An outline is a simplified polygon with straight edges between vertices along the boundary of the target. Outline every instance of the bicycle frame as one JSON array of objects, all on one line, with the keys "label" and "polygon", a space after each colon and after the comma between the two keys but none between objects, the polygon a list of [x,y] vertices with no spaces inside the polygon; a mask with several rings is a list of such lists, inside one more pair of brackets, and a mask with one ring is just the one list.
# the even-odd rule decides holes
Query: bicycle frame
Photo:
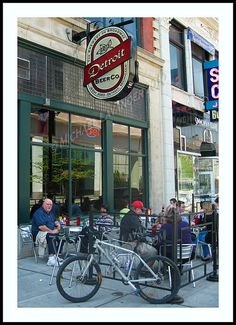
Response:
[{"label": "bicycle frame", "polygon": [[[96,238],[94,245],[92,246],[100,252],[100,253],[104,255],[114,269],[119,273],[123,280],[129,284],[136,292],[137,288],[133,285],[133,283],[138,282],[151,282],[156,281],[160,279],[158,275],[153,272],[153,271],[145,261],[138,254],[133,251],[113,244],[97,239]],[[125,256],[132,255],[132,257],[129,269],[127,276],[121,269],[112,259],[109,255],[102,247],[102,245],[109,247],[118,249],[126,253],[122,254],[118,254],[115,256]],[[135,257],[142,263],[153,276],[152,278],[146,278],[135,280],[130,278],[131,272],[132,270]],[[88,263],[82,275],[83,276],[85,275],[89,267],[93,261],[94,260],[97,262],[94,256],[94,252],[88,256],[90,257],[89,258]]]}]

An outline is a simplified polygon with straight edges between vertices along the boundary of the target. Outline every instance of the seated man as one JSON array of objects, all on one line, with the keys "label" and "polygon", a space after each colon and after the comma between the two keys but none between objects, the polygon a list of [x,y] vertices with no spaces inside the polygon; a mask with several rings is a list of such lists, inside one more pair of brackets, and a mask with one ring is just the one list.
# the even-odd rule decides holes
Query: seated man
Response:
[{"label": "seated man", "polygon": [[142,213],[143,205],[142,201],[135,201],[132,203],[132,207],[129,212],[126,213],[121,220],[120,227],[120,240],[125,242],[129,242],[128,244],[122,246],[131,249],[132,249],[139,254],[142,258],[147,258],[152,255],[156,255],[157,251],[154,247],[144,242],[139,244],[137,240],[137,236],[140,235],[142,236],[145,235],[145,229],[141,223],[140,216]]},{"label": "seated man", "polygon": [[[54,250],[52,241],[54,236],[55,237],[60,233],[60,225],[59,221],[57,221],[55,216],[52,211],[52,207],[53,203],[51,199],[45,199],[42,205],[39,209],[34,212],[32,219],[32,233],[34,241],[38,240],[42,242],[45,239],[47,243],[48,247],[49,258],[47,264],[48,266],[58,265],[56,258],[56,254]],[[58,249],[59,241],[56,237],[56,249]],[[61,249],[62,251],[63,244],[62,242]]]},{"label": "seated man", "polygon": [[101,205],[100,212],[101,216],[96,220],[96,227],[97,225],[100,231],[105,232],[110,231],[114,223],[113,221],[113,217],[108,214],[108,209],[105,205]]}]

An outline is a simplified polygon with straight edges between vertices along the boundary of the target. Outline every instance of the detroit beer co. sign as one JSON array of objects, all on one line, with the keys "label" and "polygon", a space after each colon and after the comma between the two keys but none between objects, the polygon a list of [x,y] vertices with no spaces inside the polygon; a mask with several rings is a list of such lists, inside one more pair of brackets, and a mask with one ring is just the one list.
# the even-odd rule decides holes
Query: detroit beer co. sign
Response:
[{"label": "detroit beer co. sign", "polygon": [[113,26],[100,29],[91,39],[87,46],[86,53],[86,65],[84,69],[84,84],[91,95],[97,99],[100,99],[113,101],[118,100],[127,96],[134,86],[135,64],[135,55],[131,39],[123,29]]}]

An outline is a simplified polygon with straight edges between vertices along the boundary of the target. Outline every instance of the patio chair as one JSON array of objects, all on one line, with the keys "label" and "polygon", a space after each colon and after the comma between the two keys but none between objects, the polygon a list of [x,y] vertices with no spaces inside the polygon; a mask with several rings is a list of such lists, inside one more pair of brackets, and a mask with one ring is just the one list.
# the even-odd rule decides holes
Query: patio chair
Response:
[{"label": "patio chair", "polygon": [[23,246],[28,245],[26,246],[31,246],[35,258],[35,262],[38,263],[37,249],[38,245],[33,241],[33,237],[31,231],[31,225],[22,225],[18,227],[19,229],[19,233],[21,240],[21,242]]},{"label": "patio chair", "polygon": [[[190,244],[178,244],[177,247],[177,265],[181,267],[182,266],[181,274],[184,269],[185,268],[189,269],[189,272],[186,271],[187,276],[190,271],[191,273],[192,280],[194,280],[194,270],[191,268],[193,267],[192,262],[192,258],[191,260],[193,248],[196,245]],[[170,267],[168,267],[169,278],[170,288],[172,283],[171,284],[172,279],[171,278]],[[195,282],[193,282],[193,286],[195,289]]]}]

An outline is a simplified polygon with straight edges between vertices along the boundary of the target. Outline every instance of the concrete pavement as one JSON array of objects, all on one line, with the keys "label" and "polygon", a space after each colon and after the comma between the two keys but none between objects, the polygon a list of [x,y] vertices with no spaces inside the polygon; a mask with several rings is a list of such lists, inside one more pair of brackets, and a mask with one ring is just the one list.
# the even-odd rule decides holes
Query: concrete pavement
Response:
[{"label": "concrete pavement", "polygon": [[[114,308],[121,309],[135,308],[134,316],[140,312],[140,309],[148,309],[148,315],[151,315],[151,310],[155,311],[160,317],[160,311],[166,310],[171,307],[171,311],[194,307],[201,308],[216,308],[219,306],[218,293],[218,282],[207,281],[205,277],[197,281],[195,289],[191,283],[181,288],[178,294],[185,300],[182,304],[166,304],[158,305],[149,303],[139,296],[133,294],[131,287],[124,284],[120,281],[104,278],[103,279],[101,287],[94,297],[83,303],[72,303],[63,298],[57,290],[56,283],[55,274],[51,285],[49,285],[52,269],[52,267],[46,265],[46,260],[39,259],[38,263],[35,262],[34,257],[29,257],[18,260],[18,295],[17,299],[18,308],[56,308],[61,310],[65,308],[76,309],[80,315],[82,310],[87,309],[86,320],[95,315],[93,310],[88,308],[102,309]],[[195,269],[195,278],[203,271]],[[211,273],[212,268],[212,264],[208,263],[207,268]],[[107,310],[104,314],[108,315]],[[195,263],[199,263],[196,259]]]}]

